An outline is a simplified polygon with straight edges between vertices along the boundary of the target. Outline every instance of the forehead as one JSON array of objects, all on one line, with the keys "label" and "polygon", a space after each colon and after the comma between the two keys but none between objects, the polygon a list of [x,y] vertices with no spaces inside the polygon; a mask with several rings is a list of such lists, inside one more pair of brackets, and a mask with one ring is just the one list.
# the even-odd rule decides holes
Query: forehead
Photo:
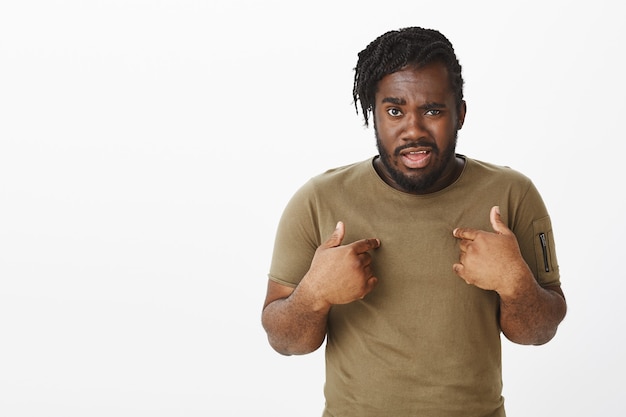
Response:
[{"label": "forehead", "polygon": [[448,75],[448,71],[444,64],[439,62],[433,62],[421,67],[408,66],[385,76],[379,81],[376,96],[378,102],[386,97],[394,97],[403,98],[418,97],[429,100],[449,98],[453,96],[453,94]]}]

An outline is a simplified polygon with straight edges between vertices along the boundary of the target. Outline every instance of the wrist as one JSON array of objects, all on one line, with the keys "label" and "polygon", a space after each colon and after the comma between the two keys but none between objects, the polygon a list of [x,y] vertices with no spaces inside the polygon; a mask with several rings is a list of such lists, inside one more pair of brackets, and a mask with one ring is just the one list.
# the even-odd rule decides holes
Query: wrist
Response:
[{"label": "wrist", "polygon": [[300,299],[300,303],[307,306],[310,311],[326,314],[330,309],[332,305],[323,297],[321,289],[316,286],[314,281],[307,275],[306,275],[296,289],[297,294],[295,295]]},{"label": "wrist", "polygon": [[510,275],[510,278],[504,280],[506,285],[501,288],[496,290],[503,302],[514,302],[522,296],[526,295],[533,291],[538,285],[529,267],[525,265]]}]

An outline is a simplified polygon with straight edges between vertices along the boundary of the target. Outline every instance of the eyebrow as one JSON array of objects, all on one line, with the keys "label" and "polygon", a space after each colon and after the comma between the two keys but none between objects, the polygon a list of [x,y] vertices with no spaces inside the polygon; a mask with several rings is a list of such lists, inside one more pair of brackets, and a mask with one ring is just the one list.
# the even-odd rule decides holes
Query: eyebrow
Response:
[{"label": "eyebrow", "polygon": [[[390,103],[396,105],[406,105],[407,103],[405,99],[394,97],[386,97],[382,99],[382,103]],[[423,105],[419,107],[425,109],[442,109],[446,108],[446,105],[442,103],[432,102],[428,102]]]},{"label": "eyebrow", "polygon": [[442,103],[433,102],[429,102],[420,107],[427,109],[442,109],[447,107],[446,105]]},{"label": "eyebrow", "polygon": [[406,100],[394,97],[386,97],[382,99],[382,103],[389,103],[397,105],[404,105],[406,104]]}]

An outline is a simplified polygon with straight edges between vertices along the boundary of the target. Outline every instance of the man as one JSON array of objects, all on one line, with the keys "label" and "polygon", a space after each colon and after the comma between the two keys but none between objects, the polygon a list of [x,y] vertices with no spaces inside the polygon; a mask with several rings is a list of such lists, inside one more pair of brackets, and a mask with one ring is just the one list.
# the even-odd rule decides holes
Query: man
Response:
[{"label": "man", "polygon": [[372,116],[379,156],[329,171],[310,180],[292,197],[279,223],[262,319],[271,346],[283,355],[304,354],[317,350],[326,339],[326,373],[324,417],[367,416],[505,416],[502,393],[500,332],[517,344],[543,344],[552,339],[567,310],[562,292],[550,219],[542,199],[531,181],[521,173],[455,153],[456,141],[466,115],[461,68],[451,43],[438,31],[414,27],[384,33],[359,53],[353,92],[355,103],[360,102],[366,127]]}]

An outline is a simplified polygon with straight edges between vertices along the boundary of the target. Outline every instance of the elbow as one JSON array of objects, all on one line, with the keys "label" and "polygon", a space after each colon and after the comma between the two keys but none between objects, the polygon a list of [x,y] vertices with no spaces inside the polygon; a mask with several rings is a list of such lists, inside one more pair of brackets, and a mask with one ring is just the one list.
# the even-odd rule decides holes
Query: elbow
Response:
[{"label": "elbow", "polygon": [[273,336],[271,332],[267,332],[268,341],[271,348],[278,353],[284,356],[304,355],[316,351],[322,344],[324,339],[318,342],[316,341],[293,339],[287,337]]},{"label": "elbow", "polygon": [[535,346],[539,346],[544,345],[551,341],[555,336],[557,332],[557,327],[555,327],[555,328],[545,332],[534,339],[531,343],[527,343],[527,344]]},{"label": "elbow", "polygon": [[311,353],[318,349],[321,344],[317,346],[313,347],[300,346],[292,345],[281,343],[273,342],[269,336],[268,338],[269,343],[273,350],[282,355],[285,356],[303,355]]},{"label": "elbow", "polygon": [[324,336],[320,339],[306,335],[300,334],[299,332],[289,331],[289,326],[281,326],[280,323],[275,323],[268,319],[264,315],[262,321],[263,327],[266,333],[268,342],[271,348],[278,353],[285,356],[300,355],[304,355],[315,351],[323,344]]},{"label": "elbow", "polygon": [[296,353],[294,353],[285,347],[284,346],[280,346],[275,344],[270,341],[270,345],[273,350],[281,355],[286,356],[292,356]]},{"label": "elbow", "polygon": [[556,334],[556,328],[552,331],[548,332],[543,332],[539,334],[535,333],[531,334],[519,334],[512,332],[508,332],[503,330],[503,333],[507,339],[513,343],[521,345],[529,345],[538,346],[543,345],[547,343],[553,339]]},{"label": "elbow", "polygon": [[556,335],[559,326],[564,317],[564,313],[550,323],[545,323],[541,324],[537,323],[533,326],[502,327],[502,332],[508,340],[514,343],[522,345],[531,345],[538,346],[543,345],[551,341]]},{"label": "elbow", "polygon": [[552,291],[547,291],[549,303],[544,303],[542,308],[533,309],[533,313],[529,314],[525,314],[523,309],[521,314],[519,310],[500,317],[500,323],[502,332],[507,339],[514,343],[522,345],[543,345],[551,341],[555,336],[559,326],[566,316],[567,306],[563,295],[559,288]]}]

